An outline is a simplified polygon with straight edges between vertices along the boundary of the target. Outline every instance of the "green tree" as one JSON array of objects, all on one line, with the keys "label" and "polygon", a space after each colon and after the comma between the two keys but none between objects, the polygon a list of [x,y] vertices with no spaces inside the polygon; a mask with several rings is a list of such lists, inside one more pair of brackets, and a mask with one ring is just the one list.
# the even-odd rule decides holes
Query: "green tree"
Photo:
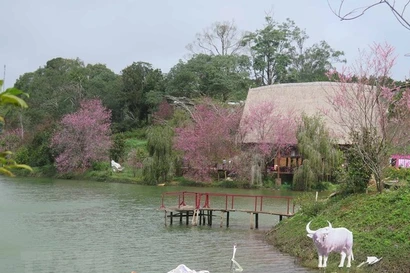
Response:
[{"label": "green tree", "polygon": [[171,69],[167,76],[167,94],[175,96],[182,96],[192,98],[204,96],[215,98],[221,101],[226,101],[229,99],[237,100],[246,98],[246,93],[251,85],[250,74],[250,62],[248,57],[243,55],[219,55],[215,56],[200,54],[193,57],[185,63],[181,61]]},{"label": "green tree", "polygon": [[[362,162],[361,158],[354,148],[350,147],[344,152],[345,158],[345,162],[347,163],[344,167],[340,169],[337,176],[338,180],[342,185],[343,192],[348,194],[353,193],[361,193],[366,192],[372,173],[370,169],[365,166]],[[356,138],[361,136],[357,135],[356,134]],[[367,135],[367,137],[371,137],[371,135]],[[355,140],[358,141],[358,139]]]},{"label": "green tree", "polygon": [[122,78],[104,65],[98,63],[96,64],[88,64],[86,67],[86,76],[87,80],[83,83],[83,87],[85,90],[85,94],[86,98],[90,99],[95,98],[99,98],[103,101],[104,106],[111,110],[112,114],[112,121],[115,128],[123,121],[124,117],[123,115],[124,101],[122,97]]},{"label": "green tree", "polygon": [[57,120],[63,115],[68,113],[77,109],[79,100],[83,99],[85,91],[84,92],[83,83],[86,79],[84,72],[84,63],[79,59],[71,59],[55,58],[47,62],[45,66],[40,68],[33,72],[27,73],[20,77],[15,84],[16,87],[30,94],[30,98],[26,101],[32,106],[26,113],[26,124],[36,124],[36,121],[41,121],[45,118],[50,116]]},{"label": "green tree", "polygon": [[154,185],[159,183],[163,183],[168,181],[172,178],[174,171],[174,158],[172,146],[173,134],[173,129],[168,126],[162,126],[158,125],[149,127],[147,131],[147,143],[148,157],[144,160],[143,165],[143,171],[144,181],[150,184]]},{"label": "green tree", "polygon": [[40,68],[33,72],[26,73],[19,78],[14,86],[26,92],[31,95],[27,100],[31,107],[19,115],[12,116],[9,123],[11,127],[20,127],[24,132],[28,131],[32,134],[37,132],[41,128],[43,123],[54,123],[61,119],[62,116],[68,114],[77,110],[82,99],[90,99],[97,98],[101,99],[106,107],[113,109],[114,115],[114,121],[120,122],[122,118],[121,113],[124,106],[119,103],[122,102],[120,76],[108,69],[105,65],[99,64],[85,66],[83,62],[79,59],[73,59],[55,58],[47,62],[45,66]]},{"label": "green tree", "polygon": [[123,94],[122,98],[124,103],[124,118],[129,121],[129,126],[133,126],[147,124],[149,121],[150,114],[154,112],[157,105],[162,101],[165,88],[163,75],[159,69],[153,69],[151,64],[143,62],[134,62],[133,64],[122,70],[123,90]]},{"label": "green tree", "polygon": [[283,23],[278,23],[268,16],[264,28],[248,34],[243,38],[243,43],[248,44],[250,48],[253,72],[256,81],[258,85],[270,85],[275,83],[323,81],[328,80],[325,73],[332,68],[334,63],[346,61],[341,58],[345,53],[333,49],[324,40],[309,47],[306,47],[306,42],[309,37],[304,30],[300,29],[292,20],[288,19]]},{"label": "green tree", "polygon": [[296,26],[294,22],[288,19],[285,23],[280,24],[276,22],[270,16],[266,16],[266,23],[264,28],[256,31],[245,36],[243,42],[249,45],[251,52],[251,56],[254,75],[255,78],[260,85],[269,85],[282,82],[286,76],[288,67],[291,63],[291,56],[294,50],[292,46],[292,42],[293,36]]},{"label": "green tree", "polygon": [[344,52],[335,50],[325,41],[321,41],[312,45],[312,46],[305,48],[304,43],[308,37],[298,36],[296,40],[296,50],[292,58],[292,62],[289,69],[289,74],[285,82],[302,82],[325,81],[329,80],[326,74],[329,70],[334,69],[334,63],[344,63],[347,61],[341,58],[344,56]]},{"label": "green tree", "polygon": [[125,138],[123,134],[121,133],[113,135],[112,138],[112,145],[110,149],[110,158],[117,162],[118,162],[123,158],[125,151]]},{"label": "green tree", "polygon": [[308,190],[312,188],[320,188],[320,183],[326,181],[334,175],[336,170],[341,163],[342,154],[338,149],[336,143],[331,138],[321,118],[317,116],[311,117],[304,115],[297,131],[298,149],[303,159],[303,163],[295,172],[293,180],[294,188],[298,190]]}]

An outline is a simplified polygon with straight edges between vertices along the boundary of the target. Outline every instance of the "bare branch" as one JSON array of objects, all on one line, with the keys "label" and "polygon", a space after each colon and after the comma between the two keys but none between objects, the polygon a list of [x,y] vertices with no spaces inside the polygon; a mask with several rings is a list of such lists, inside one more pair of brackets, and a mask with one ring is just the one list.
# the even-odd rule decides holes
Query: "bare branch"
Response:
[{"label": "bare branch", "polygon": [[234,21],[227,21],[223,22],[217,22],[213,24],[209,27],[203,30],[202,33],[196,33],[196,40],[192,43],[188,44],[186,48],[191,52],[195,54],[203,53],[211,55],[231,55],[237,53],[245,47],[241,44],[244,35],[239,33]]},{"label": "bare branch", "polygon": [[396,7],[396,1],[386,0],[379,0],[372,4],[363,7],[355,8],[346,13],[342,12],[345,5],[345,0],[340,0],[339,6],[337,10],[333,8],[329,1],[327,0],[329,7],[333,14],[343,21],[352,20],[356,19],[362,16],[369,10],[379,5],[383,4],[387,5],[395,17],[398,22],[406,29],[410,30],[410,25],[409,21],[405,19],[405,12],[410,3],[410,1],[406,1],[406,2],[400,12],[400,8]]}]

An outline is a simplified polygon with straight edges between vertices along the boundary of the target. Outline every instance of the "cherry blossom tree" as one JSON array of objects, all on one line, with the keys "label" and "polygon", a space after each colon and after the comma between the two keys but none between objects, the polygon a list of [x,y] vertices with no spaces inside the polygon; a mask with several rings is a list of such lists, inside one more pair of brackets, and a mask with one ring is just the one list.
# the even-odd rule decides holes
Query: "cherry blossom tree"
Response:
[{"label": "cherry blossom tree", "polygon": [[258,104],[251,104],[245,113],[241,122],[240,131],[245,143],[253,143],[247,146],[247,154],[242,155],[249,158],[248,160],[242,160],[242,165],[240,169],[243,173],[242,176],[247,174],[251,184],[261,184],[263,174],[266,174],[266,166],[276,158],[280,158],[284,151],[292,145],[296,144],[296,120],[292,109],[285,112],[280,111],[273,101],[266,101]]},{"label": "cherry blossom tree", "polygon": [[295,117],[294,111],[290,109],[286,112],[279,111],[278,108],[273,101],[266,101],[261,103],[249,106],[249,111],[243,118],[241,126],[241,134],[244,139],[249,138],[256,144],[257,151],[266,157],[277,157],[279,152],[290,145],[296,144],[296,136],[297,120]]},{"label": "cherry blossom tree", "polygon": [[96,99],[85,100],[80,103],[80,109],[74,113],[65,115],[60,122],[59,130],[52,135],[51,147],[56,154],[55,161],[58,171],[62,173],[75,172],[82,172],[89,168],[93,162],[108,160],[109,150],[111,145],[111,141],[110,137],[111,133],[110,127],[111,123],[111,111],[105,108],[102,104],[101,100]]},{"label": "cherry blossom tree", "polygon": [[383,171],[388,165],[388,158],[393,146],[402,147],[410,144],[408,133],[410,127],[409,120],[410,93],[406,88],[396,87],[390,77],[396,58],[393,47],[387,44],[378,44],[374,43],[367,51],[360,51],[360,57],[354,65],[339,72],[331,70],[328,75],[330,79],[337,79],[337,84],[332,95],[329,95],[329,101],[336,113],[329,116],[342,127],[349,136],[348,142],[351,143],[351,148],[361,161],[363,167],[368,169],[375,177],[377,188],[381,193],[383,186]]},{"label": "cherry blossom tree", "polygon": [[183,127],[176,128],[175,147],[178,150],[183,152],[185,161],[189,163],[190,168],[187,174],[196,179],[200,179],[205,181],[210,180],[210,168],[215,166],[218,162],[222,162],[223,158],[227,160],[236,156],[240,150],[240,144],[237,140],[237,136],[242,109],[241,107],[223,107],[214,103],[206,99],[203,103],[197,105],[190,111],[192,120],[189,124]]}]

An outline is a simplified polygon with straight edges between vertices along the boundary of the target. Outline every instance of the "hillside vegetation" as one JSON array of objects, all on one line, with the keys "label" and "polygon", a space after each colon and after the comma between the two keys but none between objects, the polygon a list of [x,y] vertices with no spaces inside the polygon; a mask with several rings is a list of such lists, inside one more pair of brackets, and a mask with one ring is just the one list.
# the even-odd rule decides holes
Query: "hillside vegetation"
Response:
[{"label": "hillside vegetation", "polygon": [[[312,239],[306,237],[305,225],[312,219],[311,230],[327,226],[327,220],[331,222],[334,227],[345,227],[353,232],[354,240],[353,250],[355,259],[349,272],[410,272],[410,261],[409,257],[410,251],[410,188],[406,187],[396,191],[386,191],[381,194],[361,194],[349,196],[345,198],[338,197],[327,201],[321,201],[302,204],[301,210],[293,217],[282,222],[273,228],[267,235],[267,240],[282,251],[298,258],[303,267],[317,268],[317,253]],[[367,256],[384,257],[381,261],[371,266],[356,267],[362,262],[366,261]],[[340,254],[332,253],[329,257],[328,266],[330,270],[336,269],[340,259]]]}]

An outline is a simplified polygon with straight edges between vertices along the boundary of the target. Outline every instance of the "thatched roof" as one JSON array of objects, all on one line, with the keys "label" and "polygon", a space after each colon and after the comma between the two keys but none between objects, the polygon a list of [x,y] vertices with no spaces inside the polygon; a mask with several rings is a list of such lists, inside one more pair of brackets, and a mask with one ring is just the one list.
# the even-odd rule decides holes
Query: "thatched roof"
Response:
[{"label": "thatched roof", "polygon": [[[245,104],[242,120],[249,115],[250,108],[265,102],[273,102],[275,106],[275,112],[285,114],[293,110],[294,117],[301,117],[304,112],[309,117],[320,113],[331,135],[336,139],[339,144],[346,144],[346,132],[341,126],[334,122],[335,112],[329,102],[329,98],[333,96],[338,87],[338,83],[326,82],[312,82],[310,83],[301,83],[279,84],[254,88],[249,90]],[[255,132],[247,134],[244,140],[245,143],[253,143],[258,142],[257,137]]]}]

